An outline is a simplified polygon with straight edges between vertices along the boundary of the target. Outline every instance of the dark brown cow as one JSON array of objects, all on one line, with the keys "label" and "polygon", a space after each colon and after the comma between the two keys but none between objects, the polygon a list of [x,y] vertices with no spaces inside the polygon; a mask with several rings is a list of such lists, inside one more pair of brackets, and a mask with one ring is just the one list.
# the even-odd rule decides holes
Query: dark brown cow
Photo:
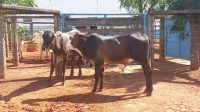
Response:
[{"label": "dark brown cow", "polygon": [[72,46],[75,48],[79,49],[82,53],[82,54],[94,62],[95,70],[95,83],[92,92],[96,92],[99,78],[100,75],[100,86],[98,91],[102,91],[103,87],[103,82],[104,66],[110,64],[121,64],[126,65],[134,60],[135,60],[140,63],[143,69],[145,75],[146,81],[146,88],[144,92],[145,93],[150,96],[153,90],[152,81],[152,71],[148,63],[149,47],[149,40],[147,36],[138,32],[135,32],[130,35],[122,36],[111,37],[107,37],[97,34],[86,35],[78,33],[72,37],[70,37],[72,41],[71,42]]}]

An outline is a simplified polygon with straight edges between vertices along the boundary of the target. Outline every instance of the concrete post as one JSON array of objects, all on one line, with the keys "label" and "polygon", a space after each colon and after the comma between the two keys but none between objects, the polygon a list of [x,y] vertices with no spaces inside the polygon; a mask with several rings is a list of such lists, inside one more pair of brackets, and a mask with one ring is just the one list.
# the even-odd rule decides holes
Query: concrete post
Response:
[{"label": "concrete post", "polygon": [[11,27],[12,33],[12,46],[13,60],[13,66],[18,66],[19,64],[19,59],[18,44],[18,36],[16,30],[16,19],[11,19],[11,23],[12,27],[11,25],[12,29]]},{"label": "concrete post", "polygon": [[4,35],[5,31],[4,30],[4,25],[6,25],[2,23],[4,23],[3,15],[0,14],[0,28],[2,28],[0,31],[0,79],[4,79],[6,76],[6,59],[5,44]]}]

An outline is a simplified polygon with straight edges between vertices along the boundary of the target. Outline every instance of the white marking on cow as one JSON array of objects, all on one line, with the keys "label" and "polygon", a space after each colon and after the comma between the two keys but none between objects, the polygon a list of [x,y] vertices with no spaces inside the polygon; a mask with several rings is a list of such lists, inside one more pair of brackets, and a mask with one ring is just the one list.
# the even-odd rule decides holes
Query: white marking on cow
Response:
[{"label": "white marking on cow", "polygon": [[116,41],[119,45],[121,43],[119,41],[116,37]]},{"label": "white marking on cow", "polygon": [[81,56],[82,58],[83,56],[83,55],[81,51],[79,49],[75,48],[73,50],[77,51]]}]

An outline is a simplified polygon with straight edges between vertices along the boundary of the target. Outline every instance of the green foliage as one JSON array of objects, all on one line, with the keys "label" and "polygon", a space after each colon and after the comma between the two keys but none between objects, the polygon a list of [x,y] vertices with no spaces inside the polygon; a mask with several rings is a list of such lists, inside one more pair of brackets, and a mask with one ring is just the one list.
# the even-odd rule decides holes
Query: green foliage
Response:
[{"label": "green foliage", "polygon": [[[174,22],[174,23],[171,28],[170,30],[171,34],[173,32],[178,32],[179,34],[179,39],[184,40],[184,39],[189,37],[188,31],[187,33],[185,29],[186,25],[186,24],[189,20],[189,15],[174,15],[173,14],[172,19]],[[169,4],[169,9],[174,10],[179,10],[194,9],[200,9],[200,0],[167,0],[167,1]],[[199,14],[195,14],[196,24],[199,25],[200,25],[200,16]]]},{"label": "green foliage", "polygon": [[16,29],[19,37],[23,38],[23,37],[28,35],[28,32],[29,30],[27,26],[21,27],[20,26]]},{"label": "green foliage", "polygon": [[173,15],[171,18],[172,21],[174,22],[170,30],[170,33],[175,33],[176,31],[179,35],[179,37],[178,35],[179,39],[183,40],[189,37],[189,33],[190,32],[186,31],[186,24],[187,24],[189,20],[188,21],[188,16],[186,15]]},{"label": "green foliage", "polygon": [[15,4],[21,6],[35,7],[37,7],[37,4],[35,0],[0,0],[4,2],[1,3],[8,4]]},{"label": "green foliage", "polygon": [[122,8],[122,7],[126,9],[127,11],[131,12],[140,13],[144,13],[150,11],[165,10],[168,5],[166,0],[119,0],[120,4],[120,8]]},{"label": "green foliage", "polygon": [[169,9],[174,10],[178,10],[193,9],[200,9],[200,0],[167,0],[167,1],[169,4]]}]

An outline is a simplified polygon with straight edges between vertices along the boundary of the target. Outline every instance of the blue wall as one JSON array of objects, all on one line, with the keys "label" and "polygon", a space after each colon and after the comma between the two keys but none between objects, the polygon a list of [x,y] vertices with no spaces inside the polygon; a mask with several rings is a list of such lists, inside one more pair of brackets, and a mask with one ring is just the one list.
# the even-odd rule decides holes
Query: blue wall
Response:
[{"label": "blue wall", "polygon": [[164,51],[165,49],[165,55],[168,56],[179,58],[185,59],[189,60],[190,58],[190,54],[191,40],[191,36],[189,23],[187,23],[186,30],[189,34],[189,38],[182,40],[181,41],[178,37],[178,33],[170,33],[170,29],[173,23],[173,21],[172,21],[168,18],[166,18],[165,21],[165,32],[164,30],[165,36],[165,46]]}]

